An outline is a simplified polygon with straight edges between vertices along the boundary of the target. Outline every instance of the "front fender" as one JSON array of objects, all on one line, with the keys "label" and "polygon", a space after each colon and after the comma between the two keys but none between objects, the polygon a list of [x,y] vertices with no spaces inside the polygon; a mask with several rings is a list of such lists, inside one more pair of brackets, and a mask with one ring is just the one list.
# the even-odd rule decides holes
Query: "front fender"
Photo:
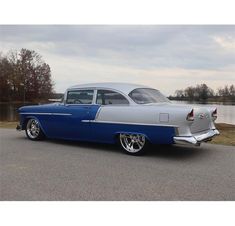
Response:
[{"label": "front fender", "polygon": [[46,134],[44,129],[38,117],[31,115],[29,115],[25,117],[24,118],[21,124],[22,131],[23,130],[27,129],[26,128],[27,122],[29,119],[36,119],[39,123],[39,125],[44,134]]}]

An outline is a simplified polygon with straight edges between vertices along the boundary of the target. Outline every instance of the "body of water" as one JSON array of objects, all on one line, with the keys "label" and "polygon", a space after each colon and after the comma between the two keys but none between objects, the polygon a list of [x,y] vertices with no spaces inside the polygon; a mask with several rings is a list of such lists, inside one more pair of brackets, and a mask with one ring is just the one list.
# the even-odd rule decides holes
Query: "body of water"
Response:
[{"label": "body of water", "polygon": [[[235,102],[233,103],[225,104],[216,102],[202,103],[198,102],[178,101],[171,101],[172,103],[177,104],[186,104],[195,105],[210,106],[217,107],[218,115],[216,122],[221,123],[235,124]],[[0,121],[17,121],[19,118],[17,111],[17,109],[23,105],[22,103],[12,104],[6,103],[2,103],[4,104],[0,104]],[[29,103],[28,103],[24,105],[33,105]]]}]

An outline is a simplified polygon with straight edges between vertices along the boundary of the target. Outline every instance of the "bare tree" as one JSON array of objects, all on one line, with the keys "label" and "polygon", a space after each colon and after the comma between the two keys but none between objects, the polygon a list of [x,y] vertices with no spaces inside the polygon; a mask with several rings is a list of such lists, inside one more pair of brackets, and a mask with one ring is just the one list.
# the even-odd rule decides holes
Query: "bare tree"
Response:
[{"label": "bare tree", "polygon": [[229,92],[230,96],[235,97],[235,86],[233,85],[232,84],[229,88]]},{"label": "bare tree", "polygon": [[195,98],[195,93],[196,95],[195,88],[193,87],[189,87],[187,88],[186,88],[184,92],[185,92],[186,98],[187,96],[190,100],[194,100]]},{"label": "bare tree", "polygon": [[181,98],[185,97],[184,96],[184,90],[176,90],[175,93],[176,97]]},{"label": "bare tree", "polygon": [[49,65],[44,62],[39,54],[34,51],[25,49],[21,49],[19,52],[15,51],[11,51],[8,55],[4,57],[0,57],[0,67],[1,89],[2,93],[1,94],[1,100],[9,100],[7,101],[16,100],[33,101],[45,99],[52,93],[53,89],[53,83],[51,79],[51,71]]},{"label": "bare tree", "polygon": [[196,93],[197,93],[199,99],[204,100],[208,99],[209,97],[213,97],[214,95],[214,91],[205,84],[200,84],[202,85],[197,85],[196,89]]}]

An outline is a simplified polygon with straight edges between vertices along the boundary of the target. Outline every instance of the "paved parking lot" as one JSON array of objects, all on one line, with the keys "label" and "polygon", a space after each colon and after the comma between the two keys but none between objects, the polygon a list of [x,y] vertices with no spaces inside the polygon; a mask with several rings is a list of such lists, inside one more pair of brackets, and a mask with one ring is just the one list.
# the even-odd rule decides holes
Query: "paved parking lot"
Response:
[{"label": "paved parking lot", "polygon": [[24,132],[18,132],[12,129],[0,129],[0,200],[235,200],[235,147],[205,144],[201,147],[159,146],[155,146],[151,148],[146,156],[136,157],[125,155],[116,146],[110,145],[92,144],[76,142],[56,141],[49,140],[37,142],[30,141],[25,138]]}]

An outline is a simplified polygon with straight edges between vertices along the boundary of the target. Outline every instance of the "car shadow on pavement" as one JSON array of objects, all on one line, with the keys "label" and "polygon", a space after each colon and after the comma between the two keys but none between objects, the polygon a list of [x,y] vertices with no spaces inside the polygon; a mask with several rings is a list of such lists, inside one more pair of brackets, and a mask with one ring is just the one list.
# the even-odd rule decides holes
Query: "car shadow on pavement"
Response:
[{"label": "car shadow on pavement", "polygon": [[[146,157],[167,158],[178,159],[182,159],[195,157],[203,155],[208,154],[208,150],[203,148],[204,147],[185,146],[175,145],[150,145],[150,146],[147,151],[144,155]],[[49,142],[51,142],[63,145],[67,145],[76,147],[81,148],[93,149],[94,151],[109,152],[126,155],[125,154],[117,144],[105,144],[101,143],[85,142],[75,141],[53,140],[49,140]],[[142,156],[138,156],[136,157],[140,157]]]},{"label": "car shadow on pavement", "polygon": [[[202,147],[196,147],[188,145],[189,146],[179,145],[150,145],[148,148],[147,152],[144,154],[144,157],[168,158],[169,159],[182,159],[196,157],[203,155],[209,154],[209,150]],[[87,151],[92,151],[109,152],[116,153],[121,155],[125,155],[125,154],[117,144],[108,144],[91,142],[77,141],[60,140],[54,139],[45,139],[47,140],[39,141],[35,141],[38,142],[47,142],[65,146],[75,147],[85,149],[90,149]],[[26,137],[22,137],[18,139],[24,139],[28,141],[29,142],[36,142],[34,141],[29,141]],[[143,156],[133,156],[136,157],[143,157]]]},{"label": "car shadow on pavement", "polygon": [[103,151],[119,152],[121,152],[120,147],[119,149],[118,145],[112,144],[108,144],[92,142],[80,141],[61,140],[52,139],[48,139],[47,141],[62,145],[71,146],[79,148],[83,148]]}]

